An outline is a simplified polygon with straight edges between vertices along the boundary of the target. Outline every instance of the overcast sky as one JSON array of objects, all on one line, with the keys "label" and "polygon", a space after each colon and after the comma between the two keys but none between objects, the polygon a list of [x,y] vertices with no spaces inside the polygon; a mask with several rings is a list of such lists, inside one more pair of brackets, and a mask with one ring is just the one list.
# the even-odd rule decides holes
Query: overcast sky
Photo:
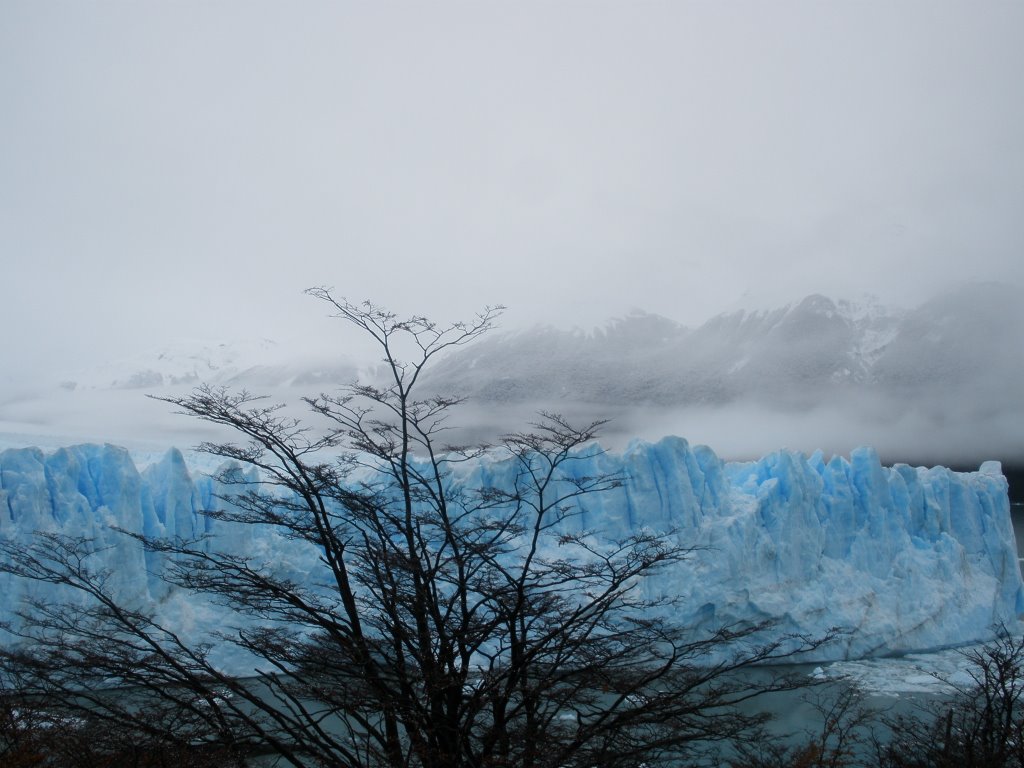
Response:
[{"label": "overcast sky", "polygon": [[302,288],[323,283],[346,295],[452,320],[488,302],[509,304],[506,326],[546,322],[586,327],[639,307],[691,324],[744,303],[783,300],[818,291],[840,297],[872,292],[887,302],[915,303],[941,287],[967,278],[1024,282],[1024,2],[577,2],[353,3],[335,2],[3,0],[0,4],[0,301],[5,367],[28,367],[37,358],[105,357],[178,338],[290,337],[304,324],[326,345],[334,329]]}]

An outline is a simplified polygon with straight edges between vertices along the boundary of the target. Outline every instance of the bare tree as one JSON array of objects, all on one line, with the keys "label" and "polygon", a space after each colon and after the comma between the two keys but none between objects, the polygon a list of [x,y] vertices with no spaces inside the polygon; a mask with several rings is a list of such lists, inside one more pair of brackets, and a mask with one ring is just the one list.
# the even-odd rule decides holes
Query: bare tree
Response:
[{"label": "bare tree", "polygon": [[765,732],[763,738],[742,742],[734,746],[735,755],[728,763],[733,768],[862,768],[869,767],[879,744],[877,729],[883,711],[865,704],[865,695],[852,681],[840,679],[805,693],[800,698],[812,708],[814,714],[808,719],[817,727],[804,729],[801,739],[798,734],[773,734]]},{"label": "bare tree", "polygon": [[1003,768],[1024,766],[1024,638],[1011,634],[1006,627],[1001,627],[997,639],[979,648],[962,652],[969,663],[966,680],[942,679],[953,691],[952,696],[925,702],[920,711],[892,718],[887,723],[892,736],[878,748],[878,764],[884,768]]},{"label": "bare tree", "polygon": [[[309,292],[374,341],[383,353],[384,383],[360,384],[305,400],[318,428],[249,393],[204,387],[169,402],[186,414],[233,429],[241,441],[202,444],[203,451],[229,460],[218,479],[235,490],[206,515],[226,524],[269,526],[319,552],[319,569],[302,580],[287,579],[245,553],[224,551],[208,540],[155,539],[128,532],[165,559],[164,580],[218,600],[233,631],[220,637],[261,662],[255,679],[225,675],[210,659],[208,645],[189,643],[146,611],[118,605],[105,588],[105,573],[93,569],[90,542],[50,537],[29,548],[3,547],[4,569],[30,579],[54,582],[86,596],[73,606],[36,603],[23,611],[15,630],[24,642],[3,652],[8,673],[19,675],[20,689],[58,708],[193,748],[209,746],[241,765],[260,752],[290,764],[357,767],[630,766],[693,763],[718,743],[751,737],[764,716],[744,714],[734,705],[802,683],[784,676],[741,674],[752,666],[811,650],[829,638],[779,637],[769,621],[698,631],[673,623],[672,600],[645,598],[642,581],[690,555],[671,532],[637,531],[614,540],[581,528],[577,520],[592,497],[620,486],[623,477],[580,472],[601,422],[577,426],[552,413],[493,448],[445,445],[441,438],[458,397],[417,397],[417,383],[433,358],[490,330],[501,308],[488,309],[470,322],[441,327],[420,316],[403,319],[373,304],[352,304],[319,287]],[[508,473],[502,484],[461,480],[486,451]],[[238,467],[258,469],[258,483]]]}]

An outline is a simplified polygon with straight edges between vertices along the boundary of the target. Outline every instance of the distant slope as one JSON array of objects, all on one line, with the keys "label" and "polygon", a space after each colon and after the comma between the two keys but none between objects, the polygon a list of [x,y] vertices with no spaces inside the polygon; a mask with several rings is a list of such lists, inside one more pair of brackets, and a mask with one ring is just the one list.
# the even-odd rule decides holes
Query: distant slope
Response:
[{"label": "distant slope", "polygon": [[[557,411],[577,420],[613,418],[603,436],[621,448],[632,436],[656,439],[666,434],[680,434],[732,458],[751,458],[784,446],[809,453],[818,448],[844,454],[858,445],[874,445],[886,460],[948,463],[969,468],[988,458],[1024,465],[1024,308],[1018,287],[981,284],[964,286],[909,310],[884,307],[873,301],[851,302],[813,295],[781,308],[721,314],[692,329],[664,317],[637,312],[589,332],[544,327],[490,335],[433,362],[420,393],[464,394],[471,402],[452,418],[451,440],[476,442],[523,427],[539,407]],[[46,439],[187,444],[210,437],[201,425],[174,414],[167,404],[144,397],[181,393],[201,382],[247,390],[297,405],[296,416],[303,413],[299,397],[374,378],[374,372],[337,358],[331,346],[307,356],[267,340],[241,343],[182,343],[133,358],[107,362],[17,391],[0,391],[0,437],[6,445],[38,444]]]},{"label": "distant slope", "polygon": [[[662,316],[636,312],[589,332],[544,327],[488,336],[435,361],[423,384],[436,392],[457,392],[488,403],[577,402],[598,404],[721,405],[740,400],[786,407],[809,407],[852,391],[941,399],[951,395],[986,403],[989,409],[1016,397],[1024,368],[1024,306],[1017,289],[997,284],[976,284],[942,295],[912,310],[886,308],[873,301],[853,302],[814,295],[781,308],[718,315],[693,330]],[[67,375],[60,383],[64,389],[137,389],[147,391],[186,387],[202,382],[254,389],[304,389],[347,384],[361,374],[353,363],[321,355],[297,359],[273,340],[225,344],[184,342],[135,358],[102,363],[87,371]]]},{"label": "distant slope", "polygon": [[1024,307],[1015,289],[998,284],[970,285],[909,311],[886,309],[872,302],[858,304],[815,295],[777,310],[721,314],[692,331],[660,316],[636,313],[590,333],[543,328],[492,337],[451,354],[436,366],[426,383],[437,391],[454,391],[492,402],[571,401],[601,404],[722,405],[740,400],[782,407],[807,408],[853,392],[956,400],[947,404],[977,403],[989,409],[1017,400],[1024,367]]},{"label": "distant slope", "polygon": [[798,303],[771,311],[741,312],[717,316],[693,331],[662,317],[638,313],[612,322],[605,328],[587,334],[544,328],[491,338],[449,356],[436,367],[427,382],[438,391],[451,390],[493,401],[565,400],[607,404],[642,403],[661,405],[720,405],[742,398],[794,406],[828,397],[837,389],[869,380],[873,359],[895,333],[900,315],[868,310],[814,294]]},{"label": "distant slope", "polygon": [[992,413],[1007,405],[1022,405],[1024,389],[1024,305],[1019,290],[1004,285],[985,284],[966,286],[955,292],[935,298],[907,314],[871,369],[871,381],[878,388],[897,395],[933,401],[939,407],[949,404],[949,396],[961,396],[961,406],[977,408],[979,413]]}]

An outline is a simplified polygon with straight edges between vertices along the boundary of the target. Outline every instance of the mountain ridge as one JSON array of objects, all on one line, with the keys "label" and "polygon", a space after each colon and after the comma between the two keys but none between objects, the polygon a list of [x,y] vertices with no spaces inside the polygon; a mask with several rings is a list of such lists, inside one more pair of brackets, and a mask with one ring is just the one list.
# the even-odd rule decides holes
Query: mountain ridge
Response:
[{"label": "mountain ridge", "polygon": [[[1013,285],[970,284],[909,309],[886,307],[874,300],[835,300],[816,293],[780,308],[724,312],[693,328],[656,314],[634,312],[589,330],[545,326],[496,332],[431,362],[418,391],[467,397],[451,440],[491,442],[529,422],[538,409],[559,412],[574,420],[614,419],[602,434],[623,446],[630,438],[682,434],[699,443],[715,445],[729,458],[752,457],[781,447],[842,453],[868,443],[892,461],[973,465],[993,457],[1014,465],[1024,464],[1024,401],[1019,394],[1024,375],[1024,305]],[[0,395],[0,431],[13,446],[57,435],[76,440],[144,440],[169,444],[209,439],[210,435],[144,395],[180,395],[201,382],[268,395],[274,401],[299,403],[300,396],[333,391],[357,379],[372,383],[374,371],[335,356],[339,345],[331,339],[309,352],[310,334],[304,350],[264,340],[246,344],[184,343],[131,359],[102,365],[80,376],[62,376],[14,395]]]},{"label": "mountain ridge", "polygon": [[[538,400],[675,405],[719,405],[743,397],[782,406],[812,403],[842,387],[926,385],[938,379],[985,374],[993,357],[992,340],[1001,336],[1009,360],[1024,373],[1024,359],[1012,342],[1024,339],[1024,317],[1012,287],[976,283],[936,297],[912,309],[885,306],[870,296],[858,301],[813,294],[774,309],[734,310],[716,315],[697,327],[688,327],[662,315],[637,310],[588,330],[543,325],[495,333],[436,360],[423,383],[434,392],[454,391],[487,402],[522,402]],[[59,378],[64,389],[156,389],[205,383],[237,387],[301,387],[348,383],[358,376],[373,376],[373,368],[360,369],[352,362],[309,352],[300,360],[285,346],[268,339],[239,342],[181,342],[130,358]]]},{"label": "mountain ridge", "polygon": [[817,293],[775,310],[736,311],[717,315],[693,330],[656,315],[634,314],[610,323],[605,332],[585,335],[548,328],[485,339],[440,361],[425,382],[435,391],[456,391],[485,401],[574,400],[596,403],[638,402],[656,405],[721,405],[741,398],[782,407],[810,407],[855,388],[870,391],[916,387],[928,393],[985,382],[984,391],[1012,400],[1014,394],[997,385],[1009,375],[1024,373],[1024,357],[1019,340],[1024,338],[1024,314],[1012,288],[992,284],[963,287],[909,310],[883,308],[880,304],[834,300]]}]

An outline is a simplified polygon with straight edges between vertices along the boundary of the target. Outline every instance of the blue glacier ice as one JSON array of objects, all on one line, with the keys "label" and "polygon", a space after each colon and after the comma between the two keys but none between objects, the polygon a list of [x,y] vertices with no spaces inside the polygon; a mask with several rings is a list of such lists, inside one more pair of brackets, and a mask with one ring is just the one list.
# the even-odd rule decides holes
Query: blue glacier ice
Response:
[{"label": "blue glacier ice", "polygon": [[[1007,483],[997,462],[985,462],[977,472],[959,473],[945,468],[883,467],[873,449],[860,448],[848,458],[779,451],[754,462],[725,463],[710,449],[671,436],[656,443],[634,442],[621,454],[604,452],[595,444],[582,448],[577,460],[563,465],[582,477],[608,472],[624,474],[622,487],[584,498],[582,512],[570,525],[612,537],[642,528],[671,533],[694,551],[687,561],[646,580],[641,587],[650,595],[678,595],[685,598],[678,619],[699,628],[772,617],[782,630],[818,634],[835,625],[852,630],[842,641],[819,651],[822,660],[932,649],[986,639],[995,623],[1015,624],[1024,608],[1024,593],[1010,518]],[[165,563],[115,528],[158,536],[214,535],[214,545],[246,553],[293,578],[308,578],[317,565],[316,553],[268,528],[212,522],[199,512],[216,506],[224,489],[174,449],[140,472],[127,450],[111,445],[79,445],[45,453],[37,447],[0,452],[0,537],[27,542],[40,530],[93,538],[103,548],[103,565],[111,572],[111,587],[122,599],[148,606],[189,633],[210,631],[219,621],[216,607],[170,590],[158,576]],[[509,487],[515,467],[493,456],[461,467],[454,482]],[[45,587],[0,573],[0,619],[27,597],[51,597]]]}]

